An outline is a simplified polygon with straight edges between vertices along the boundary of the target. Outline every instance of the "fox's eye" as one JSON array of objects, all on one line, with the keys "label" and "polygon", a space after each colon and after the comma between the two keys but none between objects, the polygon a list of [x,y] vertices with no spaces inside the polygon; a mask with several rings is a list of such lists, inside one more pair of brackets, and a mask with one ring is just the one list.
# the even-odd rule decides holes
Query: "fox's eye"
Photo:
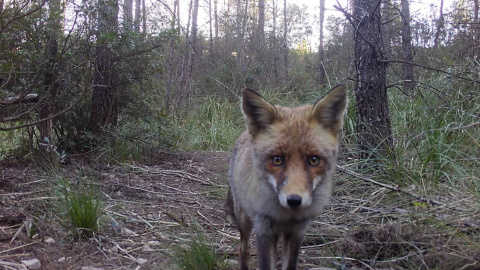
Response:
[{"label": "fox's eye", "polygon": [[276,166],[278,166],[282,165],[284,160],[283,161],[283,157],[279,156],[274,156],[270,159],[272,160],[272,164]]},{"label": "fox's eye", "polygon": [[318,166],[320,164],[321,160],[322,159],[318,156],[310,156],[308,159],[308,161],[309,165],[314,166]]}]

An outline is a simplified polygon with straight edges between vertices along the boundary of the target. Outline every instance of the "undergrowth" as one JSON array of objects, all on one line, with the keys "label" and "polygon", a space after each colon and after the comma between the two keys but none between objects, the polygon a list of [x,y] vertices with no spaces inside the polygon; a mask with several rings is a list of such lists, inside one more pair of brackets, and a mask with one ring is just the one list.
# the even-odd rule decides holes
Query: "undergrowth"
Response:
[{"label": "undergrowth", "polygon": [[177,118],[171,123],[174,129],[178,129],[182,130],[182,135],[178,137],[174,147],[184,150],[209,150],[224,151],[231,150],[236,140],[240,135],[243,130],[244,122],[240,109],[239,102],[231,102],[224,98],[219,98],[207,97],[200,100],[198,105],[190,111],[187,114],[183,119]]},{"label": "undergrowth", "polygon": [[223,262],[221,256],[217,253],[217,249],[207,240],[205,234],[198,231],[196,234],[188,244],[176,247],[173,250],[175,259],[178,267],[183,270],[205,270],[224,269]]},{"label": "undergrowth", "polygon": [[92,184],[80,182],[76,185],[72,185],[67,179],[60,178],[58,179],[54,190],[59,201],[57,207],[62,221],[61,223],[66,230],[75,238],[92,237],[99,229],[99,220],[103,212],[102,203],[98,192]]}]

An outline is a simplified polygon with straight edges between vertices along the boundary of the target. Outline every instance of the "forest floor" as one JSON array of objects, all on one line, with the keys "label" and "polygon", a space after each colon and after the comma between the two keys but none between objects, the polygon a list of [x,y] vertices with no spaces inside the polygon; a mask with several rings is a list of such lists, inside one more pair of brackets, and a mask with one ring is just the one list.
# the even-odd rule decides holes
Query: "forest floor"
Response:
[{"label": "forest floor", "polygon": [[[42,263],[42,269],[175,269],[179,254],[174,251],[188,246],[200,235],[215,247],[221,262],[227,262],[222,269],[236,269],[239,233],[224,217],[224,203],[228,188],[227,183],[229,152],[158,152],[153,155],[147,164],[111,164],[73,160],[70,164],[62,166],[56,177],[45,173],[31,163],[0,164],[0,269],[24,269],[20,261],[36,258]],[[341,269],[480,269],[480,213],[477,199],[463,191],[444,187],[412,186],[402,190],[376,184],[363,176],[348,174],[348,164],[341,164],[347,171],[336,171],[335,192],[324,214],[315,221],[307,232],[299,259],[299,269],[312,269],[320,266]],[[90,238],[75,240],[59,222],[54,183],[59,174],[73,186],[90,179],[100,189],[104,209],[98,233]],[[252,251],[255,260],[255,247]],[[31,224],[33,229],[27,230]]]}]

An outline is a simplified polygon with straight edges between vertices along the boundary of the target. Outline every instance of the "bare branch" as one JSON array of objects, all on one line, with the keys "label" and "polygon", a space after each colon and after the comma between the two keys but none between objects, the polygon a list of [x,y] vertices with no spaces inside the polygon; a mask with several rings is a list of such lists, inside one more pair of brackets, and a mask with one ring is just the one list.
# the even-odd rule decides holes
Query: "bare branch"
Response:
[{"label": "bare branch", "polygon": [[26,94],[28,95],[21,96],[9,97],[2,100],[0,100],[0,105],[4,105],[4,106],[8,105],[26,103],[35,103],[39,101],[39,97],[38,94]]}]

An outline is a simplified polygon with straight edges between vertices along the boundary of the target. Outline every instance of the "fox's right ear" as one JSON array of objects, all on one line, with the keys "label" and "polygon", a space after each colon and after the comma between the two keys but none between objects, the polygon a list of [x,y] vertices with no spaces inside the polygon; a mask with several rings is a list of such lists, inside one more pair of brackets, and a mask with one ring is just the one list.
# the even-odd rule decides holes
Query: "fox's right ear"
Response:
[{"label": "fox's right ear", "polygon": [[242,108],[246,119],[247,125],[247,129],[251,135],[255,137],[260,131],[266,128],[273,123],[277,114],[276,108],[270,103],[264,99],[261,95],[256,92],[248,88],[243,90],[242,95]]}]

